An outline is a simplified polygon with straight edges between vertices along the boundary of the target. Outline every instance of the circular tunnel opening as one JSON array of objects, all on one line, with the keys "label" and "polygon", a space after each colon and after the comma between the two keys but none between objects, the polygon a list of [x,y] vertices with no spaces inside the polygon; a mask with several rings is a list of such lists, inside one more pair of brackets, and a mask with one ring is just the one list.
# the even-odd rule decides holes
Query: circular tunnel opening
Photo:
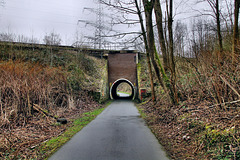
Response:
[{"label": "circular tunnel opening", "polygon": [[120,79],[116,81],[112,84],[110,91],[110,95],[111,99],[134,99],[135,96],[134,87],[132,83],[126,79]]}]

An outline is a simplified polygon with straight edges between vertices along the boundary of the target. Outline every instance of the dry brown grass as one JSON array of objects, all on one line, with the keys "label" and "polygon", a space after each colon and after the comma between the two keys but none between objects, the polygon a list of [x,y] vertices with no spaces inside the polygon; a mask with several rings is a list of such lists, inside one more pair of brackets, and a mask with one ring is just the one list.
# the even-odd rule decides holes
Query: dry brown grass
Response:
[{"label": "dry brown grass", "polygon": [[[67,127],[71,126],[72,120],[78,118],[82,113],[94,110],[100,106],[97,102],[96,102],[81,88],[75,92],[73,89],[71,83],[79,83],[84,80],[83,77],[69,80],[69,76],[73,77],[79,73],[72,73],[72,71],[68,71],[60,67],[52,67],[35,63],[19,61],[13,61],[1,61],[0,64],[0,159],[29,159],[34,157],[38,160],[39,151],[37,148],[44,142],[55,136],[58,136],[65,131]],[[61,118],[62,116],[68,120],[68,125],[60,125],[55,122],[57,117]],[[42,108],[39,111],[35,106]],[[75,87],[79,87],[77,84]]]},{"label": "dry brown grass", "polygon": [[[17,157],[20,159],[29,159],[33,157],[37,158],[39,154],[35,148],[45,141],[60,134],[70,125],[72,120],[78,118],[81,114],[95,109],[101,106],[87,93],[90,91],[105,91],[104,80],[107,76],[105,72],[106,61],[91,57],[84,53],[72,50],[72,48],[56,48],[52,50],[47,47],[26,47],[16,44],[11,45],[2,45],[0,48],[1,51],[0,56],[0,159],[13,159]],[[55,122],[58,117],[67,119],[69,123],[66,125],[60,125]]]},{"label": "dry brown grass", "polygon": [[42,107],[47,112],[51,113],[55,113],[56,107],[67,107],[68,102],[67,89],[67,80],[66,82],[67,74],[59,68],[48,67],[37,64],[30,63],[17,61],[15,62],[11,61],[5,62],[4,61],[0,63],[0,117],[2,122],[0,127],[10,127],[11,124],[22,125],[19,123],[25,123],[29,117],[33,114],[33,110],[32,105],[36,104]]}]

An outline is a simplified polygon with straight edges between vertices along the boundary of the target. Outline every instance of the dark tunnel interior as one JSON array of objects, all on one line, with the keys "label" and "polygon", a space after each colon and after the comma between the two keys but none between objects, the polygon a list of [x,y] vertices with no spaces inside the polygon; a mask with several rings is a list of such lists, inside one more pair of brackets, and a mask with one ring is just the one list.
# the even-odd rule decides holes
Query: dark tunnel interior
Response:
[{"label": "dark tunnel interior", "polygon": [[[112,98],[115,99],[133,99],[134,95],[134,88],[132,84],[128,81],[123,79],[121,79],[117,81],[112,85],[111,90],[110,94],[111,93],[112,94]],[[128,96],[119,96],[117,92],[118,92],[118,87],[121,83],[125,83],[124,82],[128,84],[131,88],[131,94]]]}]

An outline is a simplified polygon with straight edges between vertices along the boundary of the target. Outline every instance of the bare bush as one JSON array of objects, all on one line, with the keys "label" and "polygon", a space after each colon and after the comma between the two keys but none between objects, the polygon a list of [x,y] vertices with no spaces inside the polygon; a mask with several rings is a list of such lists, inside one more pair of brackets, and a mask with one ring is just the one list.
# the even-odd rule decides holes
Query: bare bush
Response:
[{"label": "bare bush", "polygon": [[61,41],[60,35],[56,33],[53,31],[50,33],[45,35],[43,40],[46,45],[60,45],[62,40]]},{"label": "bare bush", "polygon": [[198,59],[198,61],[195,59],[183,59],[178,62],[179,66],[179,80],[178,87],[181,92],[182,96],[182,100],[190,99],[195,97],[199,101],[206,99],[213,104],[223,107],[225,102],[230,102],[240,99],[239,95],[240,91],[239,85],[240,81],[239,71],[240,73],[240,62],[238,57],[238,63],[231,63],[231,55],[229,52],[225,52],[224,59],[219,61],[216,57],[217,53],[213,52],[203,52]]}]

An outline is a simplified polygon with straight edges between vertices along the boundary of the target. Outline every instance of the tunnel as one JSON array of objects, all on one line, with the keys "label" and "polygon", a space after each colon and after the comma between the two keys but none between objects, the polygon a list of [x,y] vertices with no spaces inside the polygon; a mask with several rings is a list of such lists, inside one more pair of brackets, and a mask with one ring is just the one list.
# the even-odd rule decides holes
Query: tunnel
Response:
[{"label": "tunnel", "polygon": [[[119,79],[114,82],[111,86],[110,91],[110,98],[113,99],[132,99],[132,101],[135,97],[135,88],[134,86],[129,80],[125,79],[121,78],[123,79]],[[119,95],[118,91],[118,87],[122,84],[124,83],[128,84],[130,88],[130,92],[129,95],[125,96],[123,96]]]}]

